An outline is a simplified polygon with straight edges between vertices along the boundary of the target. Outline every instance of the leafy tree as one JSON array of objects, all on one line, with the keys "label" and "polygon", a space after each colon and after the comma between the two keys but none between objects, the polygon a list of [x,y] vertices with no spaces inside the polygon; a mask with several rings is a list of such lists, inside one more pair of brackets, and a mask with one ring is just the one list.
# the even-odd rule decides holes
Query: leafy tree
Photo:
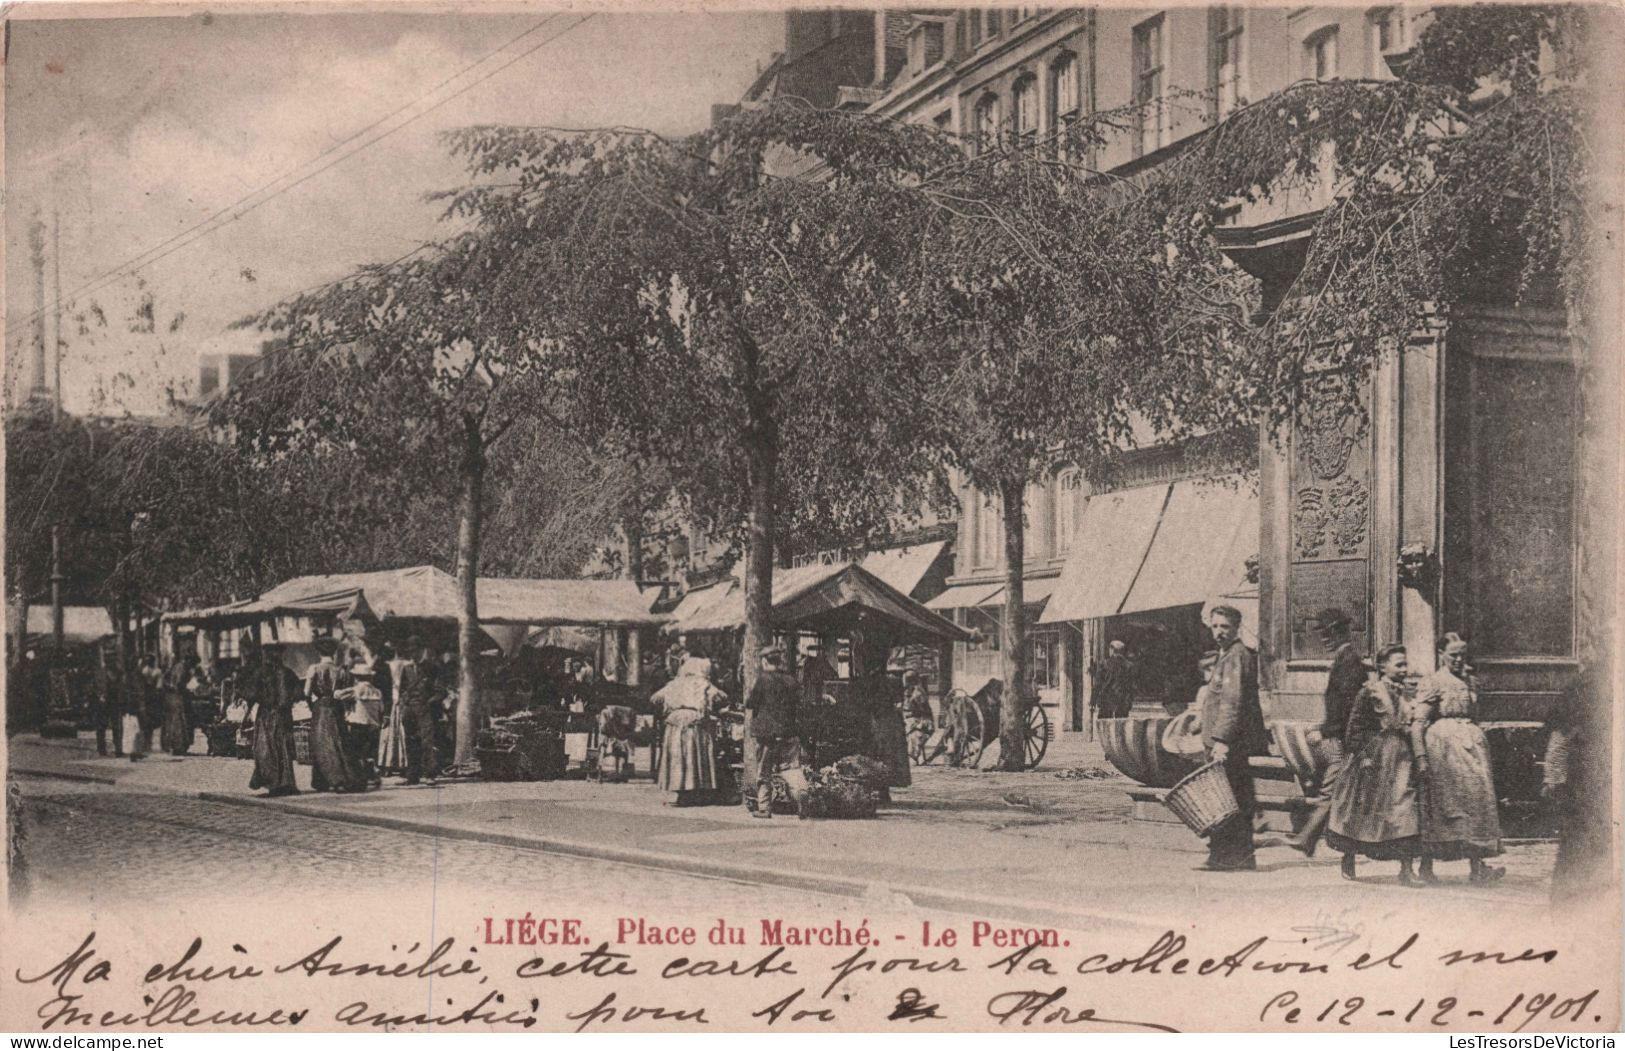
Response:
[{"label": "leafy tree", "polygon": [[896,489],[925,475],[912,346],[901,338],[901,306],[914,291],[921,239],[937,206],[920,187],[933,168],[959,156],[930,131],[797,106],[774,105],[735,113],[705,132],[679,141],[629,129],[576,133],[530,128],[472,128],[453,139],[478,178],[502,178],[455,197],[451,207],[515,254],[515,266],[547,277],[547,313],[575,424],[582,433],[621,449],[643,471],[665,474],[697,518],[742,541],[746,567],[745,676],[754,681],[754,652],[769,637],[773,559],[786,527],[859,535],[896,511]]},{"label": "leafy tree", "polygon": [[280,344],[262,375],[233,389],[216,407],[215,420],[234,429],[240,444],[271,460],[291,454],[322,458],[357,452],[404,504],[408,515],[444,499],[443,479],[454,479],[456,535],[454,570],[459,590],[459,692],[456,763],[470,763],[479,714],[475,669],[479,632],[476,588],[486,527],[487,483],[492,454],[521,421],[536,419],[553,393],[547,381],[539,314],[529,308],[532,276],[510,266],[505,246],[494,238],[466,235],[386,265],[366,267],[346,279],[297,296],[250,320],[275,334]]}]

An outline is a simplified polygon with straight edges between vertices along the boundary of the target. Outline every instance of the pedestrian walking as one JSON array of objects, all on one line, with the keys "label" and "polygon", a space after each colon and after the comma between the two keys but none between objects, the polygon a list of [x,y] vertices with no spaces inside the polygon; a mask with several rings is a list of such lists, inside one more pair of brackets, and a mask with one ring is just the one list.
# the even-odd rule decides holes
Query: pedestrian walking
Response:
[{"label": "pedestrian walking", "polygon": [[696,802],[717,789],[715,713],[727,704],[727,696],[710,682],[711,662],[703,658],[687,658],[679,668],[677,676],[650,697],[663,713],[664,723],[657,778],[660,788],[671,795],[666,805],[681,806]]},{"label": "pedestrian walking", "polygon": [[1421,852],[1420,815],[1417,793],[1418,763],[1412,746],[1412,712],[1403,692],[1408,669],[1408,654],[1402,645],[1388,645],[1378,652],[1379,678],[1362,687],[1350,712],[1344,739],[1347,757],[1333,792],[1331,811],[1325,838],[1329,845],[1343,853],[1342,872],[1345,879],[1356,879],[1356,856],[1400,861],[1399,883],[1407,885],[1413,883],[1413,859]]},{"label": "pedestrian walking", "polygon": [[1313,856],[1330,820],[1332,794],[1346,763],[1344,740],[1349,715],[1359,694],[1369,677],[1369,667],[1352,640],[1351,619],[1341,608],[1327,608],[1316,614],[1316,624],[1321,643],[1333,656],[1324,695],[1324,717],[1312,743],[1320,769],[1312,807],[1302,830],[1296,835],[1287,837],[1288,845],[1308,856]]},{"label": "pedestrian walking", "polygon": [[193,654],[175,657],[162,679],[163,719],[160,740],[163,750],[171,755],[183,756],[189,751],[193,736],[190,689],[198,659]]},{"label": "pedestrian walking", "polygon": [[1426,777],[1421,787],[1422,880],[1434,883],[1433,861],[1469,860],[1471,882],[1492,882],[1504,876],[1505,869],[1487,864],[1485,859],[1501,853],[1498,805],[1487,738],[1476,721],[1478,694],[1476,682],[1466,669],[1467,642],[1451,632],[1441,640],[1440,668],[1420,681],[1413,716],[1416,724],[1413,736]]},{"label": "pedestrian walking", "polygon": [[1252,833],[1256,801],[1249,764],[1250,757],[1267,753],[1268,739],[1259,702],[1257,655],[1240,641],[1241,613],[1232,606],[1215,606],[1209,613],[1210,629],[1219,652],[1200,714],[1208,759],[1221,764],[1240,811],[1209,833],[1209,857],[1199,868],[1206,871],[1246,871],[1256,869]]},{"label": "pedestrian walking", "polygon": [[795,679],[783,670],[784,647],[771,643],[760,650],[761,671],[747,696],[745,705],[748,715],[747,733],[758,749],[755,790],[756,808],[752,813],[759,818],[772,818],[773,779],[780,767],[793,764],[797,759],[797,705],[802,688]]},{"label": "pedestrian walking", "polygon": [[432,648],[413,638],[408,642],[407,651],[416,658],[402,667],[398,695],[402,718],[402,730],[405,740],[407,784],[416,786],[426,777],[432,785],[441,771],[437,752],[434,710],[443,689],[440,665]]},{"label": "pedestrian walking", "polygon": [[407,766],[405,730],[399,696],[398,682],[401,670],[409,661],[398,658],[393,648],[386,644],[380,648],[379,659],[374,671],[374,684],[382,694],[384,726],[381,732],[375,764],[380,774],[398,774],[404,772]]},{"label": "pedestrian walking", "polygon": [[362,776],[349,750],[344,730],[344,702],[336,695],[350,685],[350,674],[332,660],[338,646],[333,638],[320,638],[315,641],[319,659],[307,672],[304,687],[312,712],[310,735],[312,786],[315,791],[350,792],[364,787]]},{"label": "pedestrian walking", "polygon": [[292,709],[299,694],[299,681],[282,661],[280,645],[273,643],[251,651],[245,663],[245,682],[254,706],[252,751],[255,765],[249,786],[251,790],[265,789],[272,798],[297,794]]}]

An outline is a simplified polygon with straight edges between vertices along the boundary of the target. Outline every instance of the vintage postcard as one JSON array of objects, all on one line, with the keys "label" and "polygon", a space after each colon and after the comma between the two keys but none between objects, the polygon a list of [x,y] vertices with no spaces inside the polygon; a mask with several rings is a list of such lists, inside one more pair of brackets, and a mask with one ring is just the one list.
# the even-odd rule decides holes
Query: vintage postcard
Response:
[{"label": "vintage postcard", "polygon": [[0,1029],[36,1037],[205,1033],[898,1032],[1603,1034],[1621,1029],[1620,731],[1622,11],[1615,5],[929,7],[329,3],[13,4],[4,16],[6,908],[0,918]]}]

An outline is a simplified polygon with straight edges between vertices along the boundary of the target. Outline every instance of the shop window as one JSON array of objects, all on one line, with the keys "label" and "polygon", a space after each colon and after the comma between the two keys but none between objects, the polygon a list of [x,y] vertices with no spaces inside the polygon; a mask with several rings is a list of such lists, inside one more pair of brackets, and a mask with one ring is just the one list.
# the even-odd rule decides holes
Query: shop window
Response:
[{"label": "shop window", "polygon": [[1133,31],[1132,60],[1136,130],[1135,141],[1135,155],[1140,156],[1154,151],[1168,142],[1168,120],[1164,103],[1164,17],[1160,14],[1134,27]]},{"label": "shop window", "polygon": [[1040,630],[1031,633],[1029,637],[1029,670],[1035,689],[1056,689],[1062,685],[1062,650],[1059,632]]},{"label": "shop window", "polygon": [[233,659],[240,656],[240,632],[234,629],[218,632],[216,639],[215,655],[217,659]]},{"label": "shop window", "polygon": [[1463,633],[1481,657],[1570,657],[1574,654],[1576,483],[1574,463],[1579,450],[1575,368],[1561,350],[1531,353],[1529,348],[1472,339],[1454,345],[1448,372],[1444,564],[1445,586],[1445,629]]},{"label": "shop window", "polygon": [[1241,8],[1233,6],[1218,6],[1209,10],[1209,88],[1212,98],[1213,113],[1216,119],[1222,119],[1238,107],[1244,94],[1243,77],[1243,45],[1244,15]]}]

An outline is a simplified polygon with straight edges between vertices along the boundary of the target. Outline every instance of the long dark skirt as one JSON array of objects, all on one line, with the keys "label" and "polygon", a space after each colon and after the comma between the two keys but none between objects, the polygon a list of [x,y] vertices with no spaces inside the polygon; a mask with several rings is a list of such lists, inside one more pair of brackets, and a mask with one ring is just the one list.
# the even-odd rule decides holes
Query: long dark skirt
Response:
[{"label": "long dark skirt", "polygon": [[1376,859],[1403,859],[1421,854],[1420,814],[1413,772],[1413,757],[1407,737],[1399,733],[1386,730],[1372,738],[1359,753],[1348,758],[1332,791],[1330,818],[1325,840],[1332,849]]},{"label": "long dark skirt", "polygon": [[163,694],[163,720],[160,739],[163,750],[173,755],[186,755],[192,743],[193,730],[185,696],[179,690],[166,689]]},{"label": "long dark skirt", "polygon": [[873,749],[869,755],[887,767],[889,774],[886,786],[896,788],[911,786],[911,762],[908,750],[908,736],[901,711],[895,707],[888,707],[872,716],[872,737]]},{"label": "long dark skirt", "polygon": [[347,750],[343,724],[337,702],[318,700],[312,703],[313,713],[310,737],[312,769],[312,788],[317,791],[352,791],[363,787],[363,780],[358,767]]},{"label": "long dark skirt", "polygon": [[250,782],[250,789],[266,789],[274,796],[295,794],[297,790],[294,767],[295,757],[291,711],[285,708],[271,712],[262,707],[256,717],[253,739],[253,753],[255,769]]}]

